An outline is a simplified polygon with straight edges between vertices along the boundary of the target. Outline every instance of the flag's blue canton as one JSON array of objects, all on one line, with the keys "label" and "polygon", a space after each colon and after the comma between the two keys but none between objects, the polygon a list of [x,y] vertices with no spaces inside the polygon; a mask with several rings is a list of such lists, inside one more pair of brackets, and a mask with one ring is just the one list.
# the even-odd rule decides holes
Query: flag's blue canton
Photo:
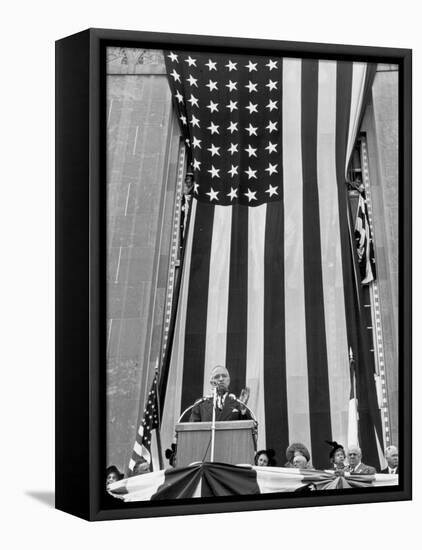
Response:
[{"label": "flag's blue canton", "polygon": [[251,206],[256,206],[265,202],[282,200],[282,60],[278,58],[193,54],[183,52],[165,52],[167,71],[185,142],[189,150],[195,176],[194,195],[199,200],[218,205],[231,205],[237,202]]}]

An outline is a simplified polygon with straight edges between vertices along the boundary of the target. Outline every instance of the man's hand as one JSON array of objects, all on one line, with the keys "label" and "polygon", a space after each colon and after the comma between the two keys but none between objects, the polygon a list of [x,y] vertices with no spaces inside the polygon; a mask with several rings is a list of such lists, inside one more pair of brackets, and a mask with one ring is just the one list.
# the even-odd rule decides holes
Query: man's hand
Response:
[{"label": "man's hand", "polygon": [[239,397],[239,401],[240,401],[246,405],[248,401],[250,395],[250,391],[249,387],[245,387],[247,388],[242,389]]},{"label": "man's hand", "polygon": [[[239,402],[245,405],[247,404],[250,395],[250,391],[249,387],[245,387],[247,388],[242,389],[239,398]],[[241,405],[240,404],[240,409],[242,414],[245,414],[246,410],[246,407]]]}]

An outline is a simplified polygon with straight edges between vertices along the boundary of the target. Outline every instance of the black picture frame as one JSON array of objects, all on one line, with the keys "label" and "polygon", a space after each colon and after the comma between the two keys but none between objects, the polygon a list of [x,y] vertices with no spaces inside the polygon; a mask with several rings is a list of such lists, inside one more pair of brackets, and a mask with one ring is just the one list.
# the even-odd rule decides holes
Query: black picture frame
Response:
[{"label": "black picture frame", "polygon": [[[411,334],[411,219],[412,51],[407,49],[325,44],[98,29],[89,29],[56,42],[56,508],[88,520],[101,520],[283,508],[404,500],[412,499]],[[105,119],[105,48],[109,46],[139,46],[158,49],[235,50],[240,52],[275,53],[305,58],[356,60],[398,64],[399,68],[399,303],[399,378],[400,458],[403,472],[398,486],[346,492],[335,494],[331,491],[304,496],[294,494],[282,499],[278,494],[192,501],[135,503],[123,505],[117,500],[111,504],[104,499],[103,474],[105,467],[105,322],[105,276],[106,266],[105,243]]]}]

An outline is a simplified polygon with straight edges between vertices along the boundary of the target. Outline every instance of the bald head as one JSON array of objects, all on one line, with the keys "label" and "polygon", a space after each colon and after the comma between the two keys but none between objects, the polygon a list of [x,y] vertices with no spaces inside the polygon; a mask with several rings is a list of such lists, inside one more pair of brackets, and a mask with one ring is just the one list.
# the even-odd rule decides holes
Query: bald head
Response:
[{"label": "bald head", "polygon": [[392,446],[387,447],[385,451],[385,457],[390,468],[395,468],[398,466],[399,458],[398,454],[398,450],[396,446],[390,445]]},{"label": "bald head", "polygon": [[360,447],[356,445],[351,445],[348,450],[348,451],[347,455],[350,466],[354,467],[358,465],[360,462],[362,457],[362,453]]},{"label": "bald head", "polygon": [[213,368],[211,372],[210,381],[211,385],[216,387],[219,393],[223,393],[227,392],[230,384],[230,376],[228,370],[223,366],[220,365]]}]

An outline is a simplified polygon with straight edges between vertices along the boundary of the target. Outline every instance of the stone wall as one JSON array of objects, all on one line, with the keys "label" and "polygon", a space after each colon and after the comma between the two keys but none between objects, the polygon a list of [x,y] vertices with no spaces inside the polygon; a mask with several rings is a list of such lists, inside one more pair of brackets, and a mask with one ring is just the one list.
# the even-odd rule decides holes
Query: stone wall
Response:
[{"label": "stone wall", "polygon": [[130,49],[110,48],[108,52],[107,101],[107,323],[107,463],[117,465],[123,472],[127,469],[139,420],[160,350],[168,273],[171,229],[175,197],[179,134],[179,129],[172,112],[171,97],[161,52]]}]

